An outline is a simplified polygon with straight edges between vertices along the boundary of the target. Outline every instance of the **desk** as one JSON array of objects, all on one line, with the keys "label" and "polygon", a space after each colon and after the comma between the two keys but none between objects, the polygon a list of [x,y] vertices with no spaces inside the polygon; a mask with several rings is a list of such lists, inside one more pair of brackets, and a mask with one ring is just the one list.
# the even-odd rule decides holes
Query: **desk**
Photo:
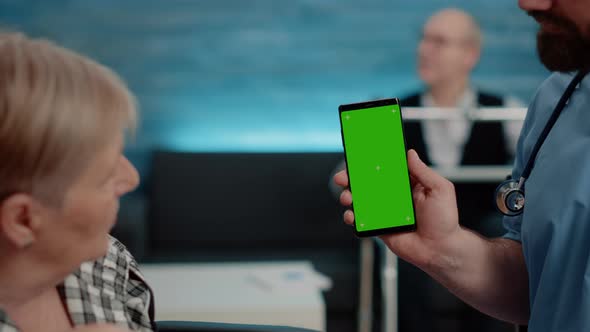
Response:
[{"label": "desk", "polygon": [[156,320],[180,320],[293,326],[325,331],[325,306],[321,291],[331,288],[331,281],[314,270],[310,262],[295,262],[245,263],[183,264],[142,264],[141,269],[155,294]]}]

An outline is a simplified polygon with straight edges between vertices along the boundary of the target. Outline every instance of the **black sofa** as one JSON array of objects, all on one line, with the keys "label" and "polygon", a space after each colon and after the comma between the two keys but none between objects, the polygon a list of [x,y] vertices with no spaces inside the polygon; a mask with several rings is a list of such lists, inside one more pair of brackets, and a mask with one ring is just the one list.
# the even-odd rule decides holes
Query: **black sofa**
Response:
[{"label": "black sofa", "polygon": [[[359,276],[359,242],[349,227],[344,225],[341,217],[343,210],[329,189],[330,176],[334,168],[343,158],[341,153],[190,153],[158,151],[153,154],[150,173],[145,186],[145,228],[145,246],[140,248],[142,260],[148,262],[225,262],[287,260],[310,260],[317,270],[333,280],[333,288],[325,294],[327,316],[328,331],[356,331]],[[128,205],[138,205],[137,199],[131,198]]]}]

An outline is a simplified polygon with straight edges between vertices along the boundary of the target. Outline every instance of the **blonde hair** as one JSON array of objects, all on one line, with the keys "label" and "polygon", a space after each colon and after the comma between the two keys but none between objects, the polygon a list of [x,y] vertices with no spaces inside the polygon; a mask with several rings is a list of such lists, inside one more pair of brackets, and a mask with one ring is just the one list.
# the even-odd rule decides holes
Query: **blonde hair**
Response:
[{"label": "blonde hair", "polygon": [[135,100],[119,77],[109,69],[87,58],[45,40],[31,39],[19,33],[0,33],[0,201],[15,192],[27,192],[42,198],[53,200],[62,196],[70,185],[82,171],[97,150],[112,142],[118,133],[126,129],[134,129],[137,121]]}]

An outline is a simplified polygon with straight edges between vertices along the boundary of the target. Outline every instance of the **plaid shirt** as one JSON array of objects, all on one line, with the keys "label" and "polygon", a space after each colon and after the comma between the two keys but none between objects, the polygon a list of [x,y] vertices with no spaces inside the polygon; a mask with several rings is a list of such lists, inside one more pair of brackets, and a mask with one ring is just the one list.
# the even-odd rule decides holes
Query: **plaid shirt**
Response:
[{"label": "plaid shirt", "polygon": [[[67,308],[69,316],[75,326],[97,323],[111,323],[137,331],[153,331],[153,296],[147,284],[139,271],[137,263],[122,243],[111,237],[110,245],[106,256],[98,260],[82,263],[79,269],[65,279],[63,283],[58,286],[58,291]],[[16,325],[0,309],[0,332],[18,332]]]}]

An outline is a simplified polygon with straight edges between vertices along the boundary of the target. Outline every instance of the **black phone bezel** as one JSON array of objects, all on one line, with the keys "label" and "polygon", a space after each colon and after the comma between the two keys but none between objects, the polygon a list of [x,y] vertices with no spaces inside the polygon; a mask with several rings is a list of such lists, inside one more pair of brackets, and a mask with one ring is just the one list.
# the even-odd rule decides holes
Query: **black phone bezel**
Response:
[{"label": "black phone bezel", "polygon": [[[406,137],[403,124],[403,115],[401,111],[402,108],[398,98],[387,98],[389,99],[384,99],[348,104],[339,105],[339,116],[340,128],[343,150],[346,164],[348,164],[347,155],[342,123],[342,112],[355,111],[360,111],[376,107],[394,105],[398,105],[400,112],[400,118],[402,122],[402,132],[406,161],[407,163],[407,148]],[[414,216],[414,223],[410,225],[397,226],[365,231],[358,231],[356,227],[356,219],[353,227],[354,232],[357,237],[369,237],[387,234],[396,233],[408,232],[417,230],[417,224],[415,206],[412,196],[412,209]],[[408,172],[408,179],[410,188],[411,187],[409,169]],[[352,192],[352,183],[350,182],[348,189]],[[348,173],[348,168],[346,168],[347,175],[350,181],[350,175]],[[353,212],[354,210],[353,203],[350,208]],[[410,196],[412,193],[410,189]]]}]

